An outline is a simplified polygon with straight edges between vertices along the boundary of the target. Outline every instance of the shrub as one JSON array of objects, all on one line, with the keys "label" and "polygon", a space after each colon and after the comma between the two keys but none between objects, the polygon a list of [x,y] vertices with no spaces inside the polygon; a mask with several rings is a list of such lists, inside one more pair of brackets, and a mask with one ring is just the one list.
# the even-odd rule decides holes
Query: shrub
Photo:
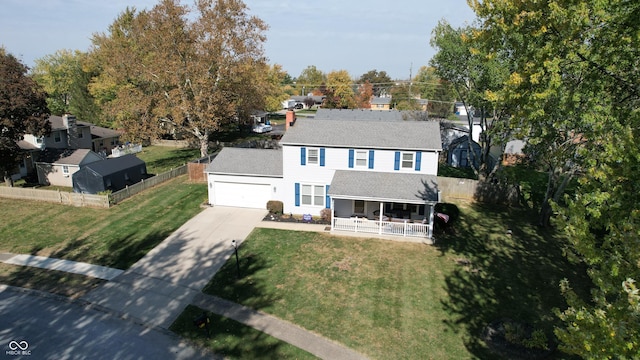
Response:
[{"label": "shrub", "polygon": [[271,200],[267,202],[267,210],[272,214],[282,214],[283,212],[283,202],[281,201]]},{"label": "shrub", "polygon": [[326,208],[321,210],[320,215],[322,220],[327,223],[331,223],[331,219],[332,213],[331,209]]}]

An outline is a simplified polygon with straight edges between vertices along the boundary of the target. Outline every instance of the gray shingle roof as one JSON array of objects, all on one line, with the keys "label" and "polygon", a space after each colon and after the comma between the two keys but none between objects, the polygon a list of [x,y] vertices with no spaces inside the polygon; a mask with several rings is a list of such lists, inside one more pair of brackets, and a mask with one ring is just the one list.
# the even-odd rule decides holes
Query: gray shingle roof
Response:
[{"label": "gray shingle roof", "polygon": [[422,119],[427,115],[422,111],[410,111],[388,110],[355,109],[326,109],[322,108],[317,110],[314,118],[320,120],[355,120],[372,121],[376,120],[383,121],[400,121]]},{"label": "gray shingle roof", "polygon": [[282,150],[243,148],[235,148],[227,147],[222,149],[219,153],[208,166],[205,172],[210,173],[223,174],[246,175],[261,176],[282,177],[283,173],[282,158]]},{"label": "gray shingle roof", "polygon": [[43,151],[39,157],[38,162],[54,164],[71,165],[77,165],[81,164],[84,160],[92,151],[88,149],[58,149],[48,148]]},{"label": "gray shingle roof", "polygon": [[123,156],[115,158],[111,158],[100,161],[94,162],[87,165],[85,167],[90,169],[96,173],[103,176],[111,174],[127,169],[140,166],[141,165],[146,165],[144,161],[140,159],[134,154],[128,154]]},{"label": "gray shingle roof", "polygon": [[361,171],[352,171],[338,170],[335,173],[328,192],[331,197],[341,198],[362,199],[369,199],[383,201],[419,203],[424,203],[425,201],[436,202],[438,198],[437,193],[437,177],[432,175],[401,173],[392,173]]},{"label": "gray shingle roof", "polygon": [[336,121],[320,121],[316,119],[299,118],[294,125],[287,130],[280,143],[284,145],[300,145],[368,148],[404,150],[435,150],[440,151],[442,147],[441,142],[439,121],[402,121],[392,122],[352,120]]}]

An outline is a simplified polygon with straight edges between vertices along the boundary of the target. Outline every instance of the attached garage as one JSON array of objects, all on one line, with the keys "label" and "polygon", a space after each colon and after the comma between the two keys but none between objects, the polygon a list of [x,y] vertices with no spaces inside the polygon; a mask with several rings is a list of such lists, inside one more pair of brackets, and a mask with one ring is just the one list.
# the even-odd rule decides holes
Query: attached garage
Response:
[{"label": "attached garage", "polygon": [[272,200],[272,189],[270,184],[262,184],[242,183],[215,181],[217,182],[213,182],[214,203],[216,205],[266,209],[266,205],[269,200]]},{"label": "attached garage", "polygon": [[265,209],[269,200],[280,200],[282,177],[282,151],[269,149],[224,148],[213,160],[206,169],[208,185],[209,204],[213,206],[226,206]]}]

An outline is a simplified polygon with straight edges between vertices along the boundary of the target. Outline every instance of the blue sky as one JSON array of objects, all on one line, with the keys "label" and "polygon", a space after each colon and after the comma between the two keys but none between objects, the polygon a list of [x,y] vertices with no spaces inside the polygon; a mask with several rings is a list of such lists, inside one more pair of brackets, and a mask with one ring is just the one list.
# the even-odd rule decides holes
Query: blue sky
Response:
[{"label": "blue sky", "polygon": [[[354,79],[371,70],[386,71],[393,79],[406,79],[423,65],[427,65],[434,52],[429,43],[432,30],[439,20],[444,18],[455,26],[471,23],[475,17],[465,0],[370,0],[366,1],[328,0],[314,2],[286,0],[244,0],[251,14],[259,17],[269,25],[265,52],[271,64],[278,63],[293,77],[297,77],[303,69],[311,65],[326,73],[335,70],[347,70]],[[93,33],[104,32],[117,16],[129,5],[140,9],[153,7],[157,0],[0,0],[0,44],[30,67],[34,65],[34,60],[64,49],[87,51],[91,45],[90,38]],[[192,4],[192,0],[184,0],[184,4]]]}]

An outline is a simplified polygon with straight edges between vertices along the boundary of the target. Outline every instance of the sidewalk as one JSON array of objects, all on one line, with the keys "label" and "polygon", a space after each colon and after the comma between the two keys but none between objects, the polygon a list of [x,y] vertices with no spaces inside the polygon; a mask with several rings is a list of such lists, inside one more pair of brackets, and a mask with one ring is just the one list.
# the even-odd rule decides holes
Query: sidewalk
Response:
[{"label": "sidewalk", "polygon": [[124,270],[117,269],[80,262],[29,255],[5,253],[0,253],[0,261],[9,264],[23,266],[27,266],[60,271],[84,275],[100,279],[111,280],[124,272]]},{"label": "sidewalk", "polygon": [[344,346],[285,321],[272,316],[217,297],[200,293],[193,300],[192,304],[210,312],[232,319],[254,328],[308,352],[322,359],[341,360],[361,360],[366,359],[366,357]]},{"label": "sidewalk", "polygon": [[322,359],[352,360],[367,359],[353,350],[275,317],[201,292],[206,284],[233,253],[232,240],[240,244],[255,227],[303,231],[328,232],[327,225],[262,221],[267,211],[226,207],[214,207],[206,209],[186,223],[126,271],[78,262],[27,255],[0,253],[0,261],[12,264],[64,271],[101,278],[109,281],[80,299],[114,312],[125,318],[132,318],[151,327],[168,328],[187,305],[192,304],[219,315],[233,319],[300,348]]}]

